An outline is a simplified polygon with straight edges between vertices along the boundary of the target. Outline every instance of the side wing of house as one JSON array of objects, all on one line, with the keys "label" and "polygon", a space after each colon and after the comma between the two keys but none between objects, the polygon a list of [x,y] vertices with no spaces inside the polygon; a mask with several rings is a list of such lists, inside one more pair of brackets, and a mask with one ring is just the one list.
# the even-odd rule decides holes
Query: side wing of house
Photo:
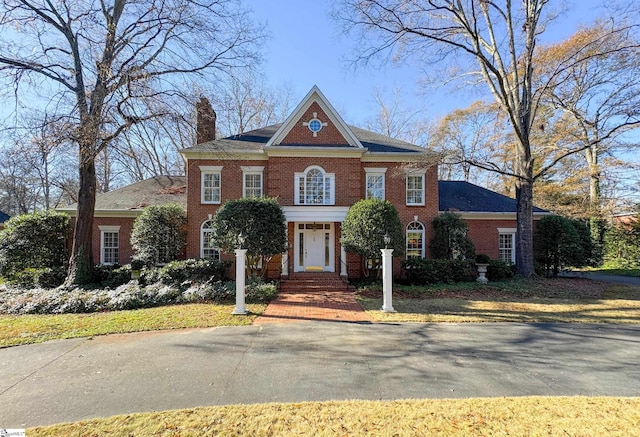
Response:
[{"label": "side wing of house", "polygon": [[[120,188],[111,192],[98,194],[96,200],[92,237],[93,259],[96,264],[109,265],[130,263],[131,259],[134,254],[130,240],[134,222],[136,218],[146,206],[170,203],[176,203],[186,209],[186,178],[182,176],[158,176]],[[76,214],[76,205],[72,205],[57,210],[69,213],[73,220]]]},{"label": "side wing of house", "polygon": [[[476,253],[483,253],[488,255],[493,259],[498,259],[515,264],[516,207],[515,199],[500,194],[464,181],[439,181],[439,209],[441,213],[452,211],[461,215],[468,225],[468,236],[474,242]],[[551,213],[538,208],[534,208],[534,222]]]}]

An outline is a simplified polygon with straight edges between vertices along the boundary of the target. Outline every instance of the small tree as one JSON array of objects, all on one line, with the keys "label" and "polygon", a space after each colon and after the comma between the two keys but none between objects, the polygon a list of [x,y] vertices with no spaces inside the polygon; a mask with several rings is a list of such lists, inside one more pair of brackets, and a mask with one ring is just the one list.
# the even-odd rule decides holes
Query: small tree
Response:
[{"label": "small tree", "polygon": [[166,263],[177,259],[184,250],[186,242],[186,213],[180,205],[174,204],[148,206],[144,209],[141,215],[136,218],[131,235],[131,242],[136,258],[140,259],[147,263],[153,264]]},{"label": "small tree", "polygon": [[430,243],[430,252],[432,257],[436,259],[462,260],[475,258],[475,248],[473,243],[468,237],[468,224],[462,219],[461,215],[451,212],[447,212],[435,218],[432,223],[434,235]]},{"label": "small tree", "polygon": [[591,243],[588,230],[584,224],[576,220],[571,220],[561,216],[553,215],[542,218],[536,225],[534,250],[536,261],[543,265],[547,276],[557,277],[559,270],[562,266],[573,266],[577,267],[586,265],[590,257]]},{"label": "small tree", "polygon": [[70,230],[69,223],[69,216],[63,213],[52,211],[46,211],[22,215],[11,218],[5,224],[5,229],[0,232],[0,274],[10,277],[16,273],[28,268],[42,268],[63,267],[68,257],[68,249],[66,242]]},{"label": "small tree", "polygon": [[250,275],[255,276],[259,275],[263,277],[266,275],[268,263],[274,255],[284,253],[287,249],[286,220],[282,209],[275,198],[244,198],[228,201],[219,208],[214,218],[215,239],[216,245],[226,252],[231,252],[240,247],[239,237],[241,233],[244,238],[243,248],[247,249],[247,267]]},{"label": "small tree", "polygon": [[369,277],[371,270],[377,271],[381,261],[381,249],[385,248],[384,237],[387,233],[391,238],[390,248],[394,250],[394,256],[400,256],[404,254],[404,238],[403,227],[396,208],[389,201],[376,199],[367,199],[356,202],[349,210],[342,227],[341,243],[347,252],[353,252],[359,254],[363,259],[363,269],[365,276]]}]

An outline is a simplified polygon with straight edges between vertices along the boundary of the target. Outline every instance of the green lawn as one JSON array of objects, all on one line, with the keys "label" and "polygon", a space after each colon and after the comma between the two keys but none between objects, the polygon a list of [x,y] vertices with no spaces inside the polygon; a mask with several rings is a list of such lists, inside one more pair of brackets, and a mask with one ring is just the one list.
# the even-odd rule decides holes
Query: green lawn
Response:
[{"label": "green lawn", "polygon": [[198,328],[222,326],[250,325],[257,315],[263,314],[266,304],[252,304],[246,305],[251,314],[244,316],[231,315],[235,305],[230,304],[185,304],[144,309],[84,314],[34,315],[0,315],[0,347],[14,346],[24,344],[37,343],[54,339],[74,338],[119,333],[186,328]]}]

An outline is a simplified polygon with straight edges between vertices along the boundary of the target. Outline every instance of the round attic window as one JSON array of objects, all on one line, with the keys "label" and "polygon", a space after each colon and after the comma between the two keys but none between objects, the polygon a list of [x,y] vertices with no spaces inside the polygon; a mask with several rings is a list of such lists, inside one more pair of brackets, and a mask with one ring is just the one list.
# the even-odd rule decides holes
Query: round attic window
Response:
[{"label": "round attic window", "polygon": [[315,133],[319,132],[322,128],[323,125],[321,121],[316,118],[314,118],[308,122],[308,126],[311,131]]}]

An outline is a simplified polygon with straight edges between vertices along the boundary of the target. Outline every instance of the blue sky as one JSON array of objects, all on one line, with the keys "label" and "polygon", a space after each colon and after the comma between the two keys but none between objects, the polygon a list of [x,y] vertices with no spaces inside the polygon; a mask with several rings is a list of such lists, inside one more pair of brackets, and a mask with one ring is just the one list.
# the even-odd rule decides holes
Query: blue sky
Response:
[{"label": "blue sky", "polygon": [[[458,107],[465,107],[480,96],[471,92],[440,88],[426,90],[417,84],[420,76],[418,67],[408,65],[400,66],[391,64],[385,67],[349,68],[347,60],[352,54],[353,42],[341,34],[339,27],[329,16],[331,1],[292,0],[245,0],[248,7],[252,8],[256,19],[267,24],[272,37],[264,48],[265,72],[268,82],[274,86],[289,84],[292,88],[296,104],[316,84],[347,122],[363,126],[366,119],[373,116],[377,108],[372,96],[374,89],[379,88],[390,94],[396,87],[402,87],[403,94],[413,108],[424,108],[424,118],[434,120]],[[567,2],[570,12],[543,36],[551,41],[560,41],[573,33],[579,24],[586,24],[596,17],[598,0],[576,0]],[[552,8],[561,3],[557,0],[551,3]]]}]

